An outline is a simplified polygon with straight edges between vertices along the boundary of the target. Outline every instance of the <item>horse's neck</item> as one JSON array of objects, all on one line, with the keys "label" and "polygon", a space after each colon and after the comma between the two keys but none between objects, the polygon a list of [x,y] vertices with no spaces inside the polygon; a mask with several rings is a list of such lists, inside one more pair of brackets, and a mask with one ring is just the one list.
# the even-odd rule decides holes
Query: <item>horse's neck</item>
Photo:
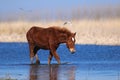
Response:
[{"label": "horse's neck", "polygon": [[59,43],[66,43],[67,38],[67,34],[65,33],[62,33],[58,34],[58,37]]}]

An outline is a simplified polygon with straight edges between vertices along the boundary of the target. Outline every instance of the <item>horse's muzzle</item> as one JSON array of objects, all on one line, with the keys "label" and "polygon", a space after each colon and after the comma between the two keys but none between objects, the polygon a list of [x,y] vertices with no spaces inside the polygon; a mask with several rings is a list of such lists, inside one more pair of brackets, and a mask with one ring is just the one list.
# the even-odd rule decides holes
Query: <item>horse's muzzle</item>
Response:
[{"label": "horse's muzzle", "polygon": [[70,48],[70,51],[72,54],[76,52],[76,50],[74,48]]}]

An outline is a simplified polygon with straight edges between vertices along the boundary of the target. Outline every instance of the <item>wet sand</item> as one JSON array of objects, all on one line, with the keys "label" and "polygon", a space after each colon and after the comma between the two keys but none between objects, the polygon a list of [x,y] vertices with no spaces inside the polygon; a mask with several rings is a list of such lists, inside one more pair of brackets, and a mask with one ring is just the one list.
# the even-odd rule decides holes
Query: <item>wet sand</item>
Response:
[{"label": "wet sand", "polygon": [[120,68],[119,70],[120,64],[118,63],[109,63],[111,64],[107,63],[102,64],[100,63],[83,63],[79,64],[63,64],[59,65],[55,64],[50,65],[44,64],[40,65],[36,65],[22,64],[23,65],[18,64],[17,66],[17,64],[11,65],[13,64],[9,65],[0,65],[0,80],[120,80]]}]

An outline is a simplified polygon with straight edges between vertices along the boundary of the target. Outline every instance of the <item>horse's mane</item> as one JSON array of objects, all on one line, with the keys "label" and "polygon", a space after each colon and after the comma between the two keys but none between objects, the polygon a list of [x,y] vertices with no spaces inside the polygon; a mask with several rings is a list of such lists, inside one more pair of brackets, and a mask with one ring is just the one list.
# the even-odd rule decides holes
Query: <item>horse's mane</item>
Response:
[{"label": "horse's mane", "polygon": [[58,31],[62,33],[67,33],[69,36],[71,33],[71,31],[64,27],[63,27],[62,27],[55,26],[50,28],[53,28]]}]

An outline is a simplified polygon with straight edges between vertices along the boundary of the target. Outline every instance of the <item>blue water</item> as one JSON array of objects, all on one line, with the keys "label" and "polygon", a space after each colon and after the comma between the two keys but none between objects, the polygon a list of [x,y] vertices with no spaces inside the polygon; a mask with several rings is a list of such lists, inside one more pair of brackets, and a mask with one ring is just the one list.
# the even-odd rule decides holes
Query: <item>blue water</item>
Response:
[{"label": "blue water", "polygon": [[100,45],[80,45],[76,44],[76,52],[75,54],[71,54],[68,49],[67,49],[65,44],[60,45],[58,49],[57,48],[57,53],[59,54],[62,65],[57,65],[57,62],[53,57],[52,61],[52,65],[47,65],[47,63],[49,52],[48,50],[39,50],[38,52],[39,58],[41,62],[41,65],[32,65],[30,64],[29,53],[29,48],[27,43],[22,43],[18,42],[20,43],[0,43],[0,80],[4,80],[8,79],[19,80],[120,80],[120,46],[116,46]]},{"label": "blue water", "polygon": [[[61,62],[66,62],[74,64],[85,63],[89,63],[93,62],[98,63],[107,63],[105,62],[114,63],[119,63],[120,61],[120,46],[115,46],[99,45],[80,45],[76,44],[76,52],[75,54],[71,54],[67,48],[66,45],[62,44],[62,46],[61,44],[57,50],[58,55],[59,54]],[[27,43],[0,43],[0,64],[30,64],[29,53],[29,48]],[[42,65],[43,62],[43,64],[47,64],[47,63],[49,52],[48,50],[40,50],[39,49],[38,54]],[[53,58],[52,63],[57,63],[55,59],[54,60]]]}]

